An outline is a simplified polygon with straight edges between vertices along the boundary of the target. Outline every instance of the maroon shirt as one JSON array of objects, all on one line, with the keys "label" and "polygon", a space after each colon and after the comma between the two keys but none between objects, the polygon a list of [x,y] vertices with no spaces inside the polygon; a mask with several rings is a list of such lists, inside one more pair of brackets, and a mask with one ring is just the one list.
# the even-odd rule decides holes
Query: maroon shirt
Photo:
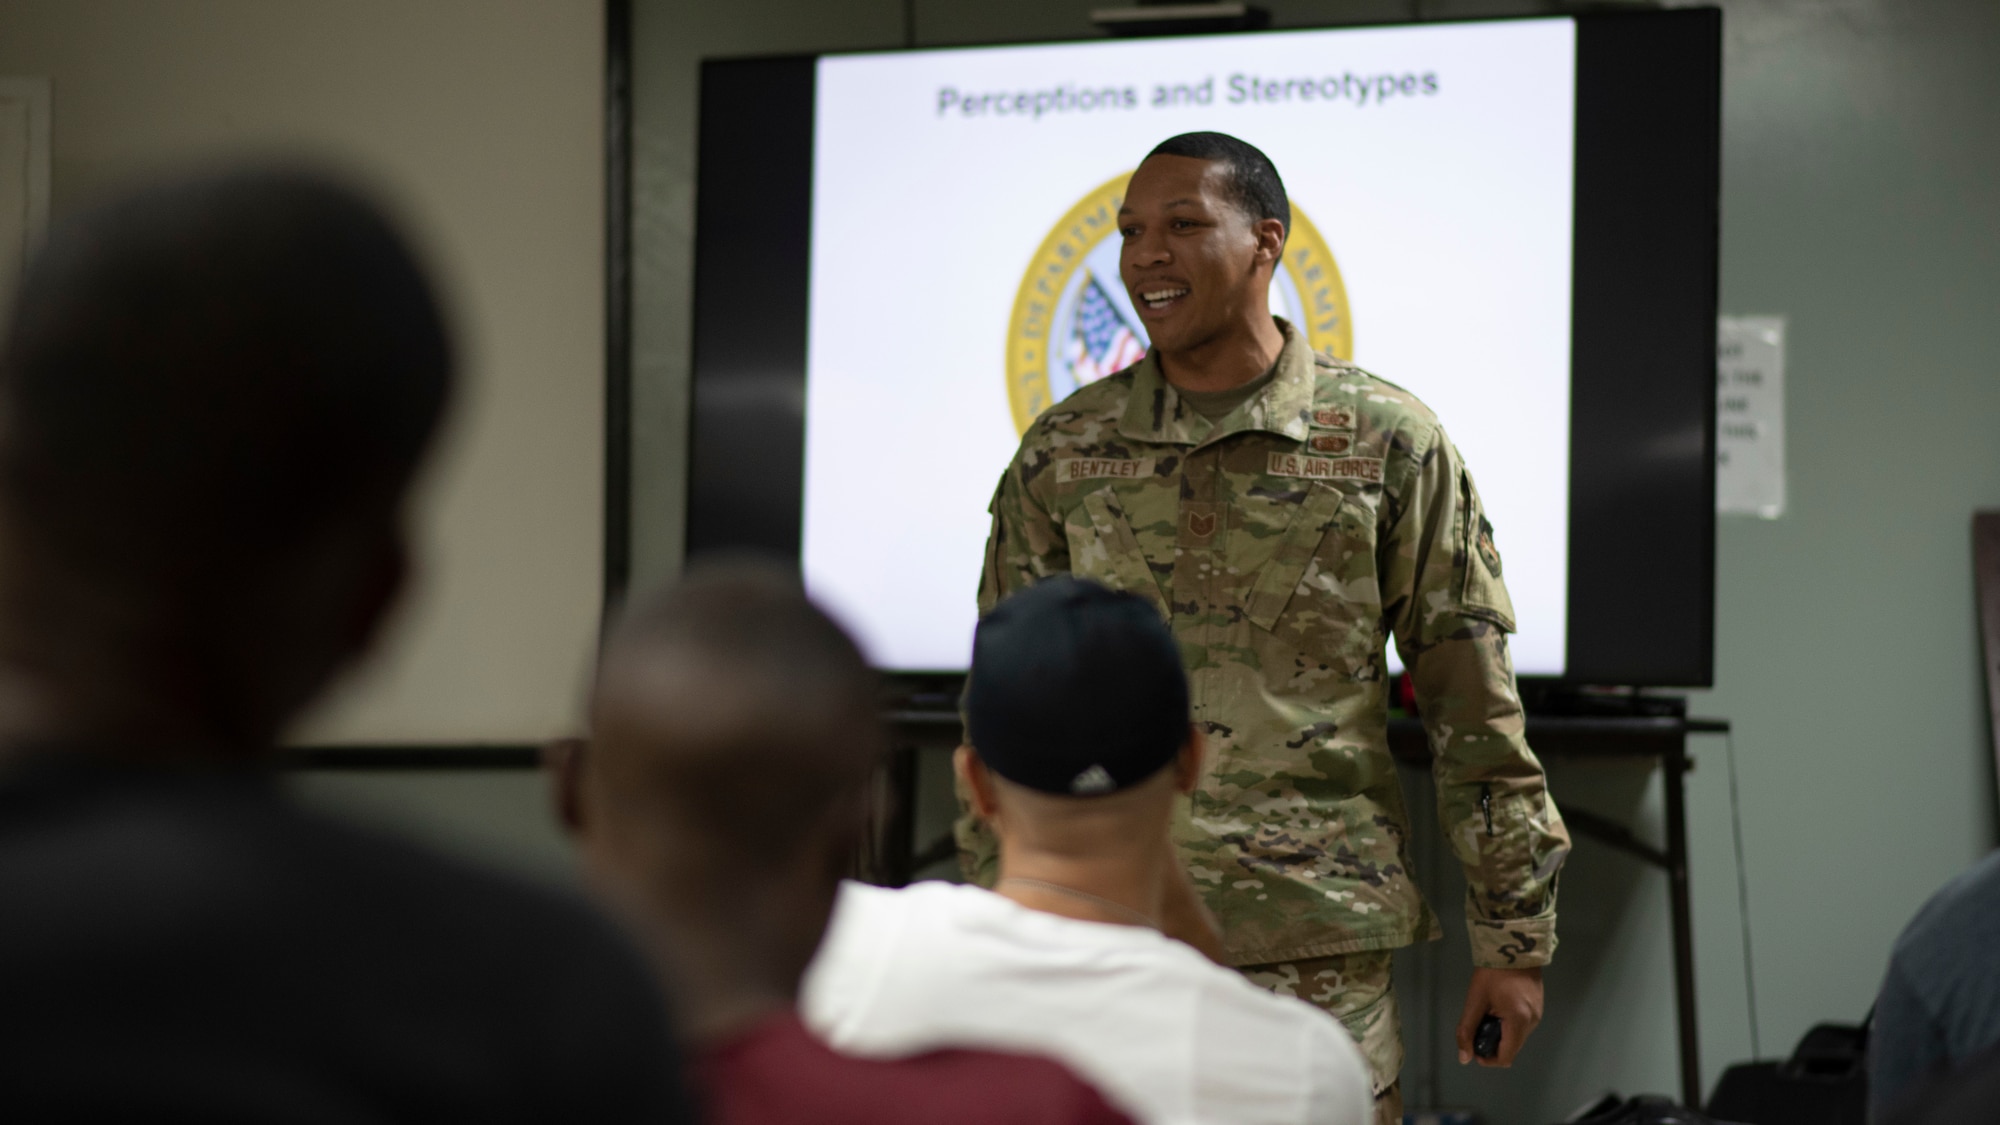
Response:
[{"label": "maroon shirt", "polygon": [[1132,1121],[1064,1067],[1044,1059],[983,1051],[943,1050],[896,1060],[863,1059],[840,1054],[819,1041],[791,1011],[768,1018],[747,1032],[700,1055],[697,1076],[706,1096],[709,1125],[881,1125],[954,1123],[962,1125],[1133,1125]]}]

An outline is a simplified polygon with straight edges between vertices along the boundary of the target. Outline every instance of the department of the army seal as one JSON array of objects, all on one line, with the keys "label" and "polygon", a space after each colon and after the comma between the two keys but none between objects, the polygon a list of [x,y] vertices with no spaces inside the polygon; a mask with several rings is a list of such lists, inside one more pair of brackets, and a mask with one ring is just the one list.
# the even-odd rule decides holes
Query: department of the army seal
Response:
[{"label": "department of the army seal", "polygon": [[[1082,386],[1130,365],[1144,355],[1149,341],[1120,278],[1116,216],[1131,172],[1124,172],[1094,189],[1061,218],[1037,249],[1020,284],[1009,325],[1006,361],[1007,390],[1016,431],[1022,434],[1041,412]],[[1272,311],[1303,330],[1312,349],[1352,358],[1352,326],[1343,282],[1331,251],[1295,199],[1282,264],[1271,287]]]}]

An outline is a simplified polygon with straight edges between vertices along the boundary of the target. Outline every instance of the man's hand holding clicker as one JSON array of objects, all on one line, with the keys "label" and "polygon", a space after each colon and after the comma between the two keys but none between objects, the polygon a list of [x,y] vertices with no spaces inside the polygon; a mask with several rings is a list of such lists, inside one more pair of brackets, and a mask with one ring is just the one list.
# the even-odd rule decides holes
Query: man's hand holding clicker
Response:
[{"label": "man's hand holding clicker", "polygon": [[[1461,1065],[1475,1061],[1485,1067],[1509,1067],[1542,1018],[1544,997],[1541,969],[1475,968],[1457,1031],[1458,1058]],[[1474,1036],[1479,1023],[1488,1013],[1500,1018],[1502,1034],[1498,1050],[1492,1058],[1479,1058],[1474,1055]]]}]

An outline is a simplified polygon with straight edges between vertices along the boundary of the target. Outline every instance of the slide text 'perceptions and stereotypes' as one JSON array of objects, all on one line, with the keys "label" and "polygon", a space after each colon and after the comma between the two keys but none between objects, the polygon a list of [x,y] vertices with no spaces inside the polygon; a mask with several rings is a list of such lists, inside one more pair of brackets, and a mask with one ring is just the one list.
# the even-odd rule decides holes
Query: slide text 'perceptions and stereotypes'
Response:
[{"label": "slide text 'perceptions and stereotypes'", "polygon": [[1146,99],[1135,86],[1081,86],[1070,82],[1042,89],[974,93],[950,85],[937,88],[936,114],[969,118],[987,116],[1040,118],[1045,115],[1215,104],[1219,92],[1225,104],[1327,103],[1361,107],[1436,95],[1441,87],[1436,72],[1363,75],[1348,73],[1317,78],[1275,78],[1239,73],[1229,75],[1219,90],[1213,74],[1198,83],[1157,84]]}]

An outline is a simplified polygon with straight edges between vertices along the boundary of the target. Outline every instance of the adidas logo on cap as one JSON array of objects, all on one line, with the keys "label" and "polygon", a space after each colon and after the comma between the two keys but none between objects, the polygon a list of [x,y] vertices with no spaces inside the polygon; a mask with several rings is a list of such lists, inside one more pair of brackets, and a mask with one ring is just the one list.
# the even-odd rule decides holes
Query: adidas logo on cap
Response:
[{"label": "adidas logo on cap", "polygon": [[1086,795],[1108,792],[1116,787],[1115,781],[1101,764],[1093,764],[1073,778],[1070,784],[1070,790],[1073,794]]}]

